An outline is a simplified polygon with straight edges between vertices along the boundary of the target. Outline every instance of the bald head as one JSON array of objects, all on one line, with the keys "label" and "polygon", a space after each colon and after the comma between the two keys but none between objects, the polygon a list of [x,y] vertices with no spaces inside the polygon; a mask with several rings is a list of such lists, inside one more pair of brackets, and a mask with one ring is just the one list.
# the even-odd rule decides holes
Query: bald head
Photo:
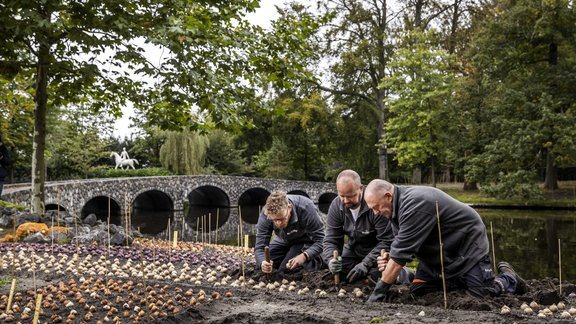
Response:
[{"label": "bald head", "polygon": [[362,194],[362,186],[360,176],[355,171],[351,170],[344,170],[338,175],[336,183],[339,198],[345,207],[354,209],[360,206],[361,202]]},{"label": "bald head", "polygon": [[368,185],[365,190],[365,196],[364,198],[369,208],[372,209],[375,215],[380,215],[389,218],[392,216],[393,208],[392,204],[394,191],[394,186],[390,183],[384,180],[376,179],[371,181]]},{"label": "bald head", "polygon": [[347,169],[349,170],[344,170],[340,172],[337,178],[337,183],[343,184],[347,184],[350,182],[358,186],[361,186],[361,179],[357,172]]},{"label": "bald head", "polygon": [[390,183],[384,180],[380,179],[374,179],[367,186],[365,191],[367,195],[370,194],[383,194],[387,192],[393,192],[394,188],[394,186]]}]

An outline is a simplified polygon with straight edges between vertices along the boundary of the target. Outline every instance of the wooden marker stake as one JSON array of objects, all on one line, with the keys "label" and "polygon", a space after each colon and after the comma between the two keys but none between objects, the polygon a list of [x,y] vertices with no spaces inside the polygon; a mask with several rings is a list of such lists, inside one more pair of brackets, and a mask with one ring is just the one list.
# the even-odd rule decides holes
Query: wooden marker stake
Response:
[{"label": "wooden marker stake", "polygon": [[42,294],[38,294],[36,299],[35,314],[34,312],[33,324],[37,324],[38,322],[39,317],[40,313],[42,297]]},{"label": "wooden marker stake", "polygon": [[217,210],[216,221],[216,226],[215,241],[216,246],[218,243],[218,236],[219,220],[219,209],[220,211],[219,207]]},{"label": "wooden marker stake", "polygon": [[57,193],[57,202],[58,200],[57,207],[57,225],[59,228],[60,224],[59,222],[60,218],[60,191],[58,186]]},{"label": "wooden marker stake", "polygon": [[441,269],[442,282],[443,286],[444,308],[447,309],[447,296],[446,283],[444,269],[443,248],[442,238],[441,233],[441,227],[439,211],[438,201],[436,201],[436,205],[437,221],[438,228],[440,253]]},{"label": "wooden marker stake", "polygon": [[496,264],[495,251],[494,239],[493,230],[493,224],[491,220],[490,222],[491,242],[492,247],[492,251],[493,267],[495,273],[497,273],[497,268]]},{"label": "wooden marker stake", "polygon": [[249,244],[249,235],[245,235],[245,239],[244,242],[245,244],[242,253],[242,275],[245,280],[245,260],[244,260],[248,250]]},{"label": "wooden marker stake", "polygon": [[111,242],[110,235],[110,229],[111,211],[111,198],[112,197],[108,196],[108,222],[107,226],[108,232],[108,258],[110,254],[110,246]]},{"label": "wooden marker stake", "polygon": [[12,280],[11,288],[8,299],[8,302],[6,306],[6,311],[5,311],[7,314],[11,307],[11,303],[14,295],[15,290],[16,280],[14,277]]},{"label": "wooden marker stake", "polygon": [[211,245],[211,238],[212,234],[211,223],[211,213],[209,213],[208,216],[208,230],[207,228],[208,236],[208,244]]},{"label": "wooden marker stake", "polygon": [[561,241],[562,240],[558,239],[558,247],[559,265],[559,295],[562,296],[562,267],[561,248]]}]

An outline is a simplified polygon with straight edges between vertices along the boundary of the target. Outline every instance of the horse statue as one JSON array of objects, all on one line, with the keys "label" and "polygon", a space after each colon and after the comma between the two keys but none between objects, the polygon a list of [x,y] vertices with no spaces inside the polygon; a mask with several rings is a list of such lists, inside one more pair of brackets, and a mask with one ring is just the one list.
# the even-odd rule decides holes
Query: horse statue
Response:
[{"label": "horse statue", "polygon": [[116,169],[120,166],[121,170],[125,168],[123,167],[135,169],[134,164],[139,165],[138,161],[135,159],[122,159],[119,154],[115,153],[117,152],[112,152],[109,157],[114,157],[115,159],[115,169]]}]

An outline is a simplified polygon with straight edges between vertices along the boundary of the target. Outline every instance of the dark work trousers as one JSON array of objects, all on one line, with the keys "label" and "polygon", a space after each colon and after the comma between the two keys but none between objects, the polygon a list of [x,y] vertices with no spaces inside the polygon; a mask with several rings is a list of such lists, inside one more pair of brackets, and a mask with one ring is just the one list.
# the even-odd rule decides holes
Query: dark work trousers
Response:
[{"label": "dark work trousers", "polygon": [[[465,290],[475,297],[497,296],[503,293],[513,293],[516,289],[517,283],[515,277],[508,273],[502,273],[496,276],[493,271],[490,257],[488,254],[466,273],[459,277],[453,278],[446,280],[446,288],[448,291],[453,290]],[[411,293],[417,296],[421,296],[431,292],[443,290],[442,281],[440,273],[429,268],[425,264],[420,263],[417,268],[414,280],[410,289]]]},{"label": "dark work trousers", "polygon": [[[364,260],[364,256],[360,256],[355,253],[345,245],[342,255],[342,265],[341,278],[345,278],[352,269],[358,264]],[[403,267],[397,279],[397,284],[410,284],[414,275],[412,271],[408,267]],[[378,271],[377,264],[373,264],[375,265],[369,269],[368,276],[371,279],[375,282],[379,280],[382,272]]]},{"label": "dark work trousers", "polygon": [[[300,243],[290,244],[282,240],[276,238],[269,243],[271,261],[273,262],[273,269],[276,269],[280,271],[291,271],[286,268],[287,262],[307,249],[312,243]],[[317,271],[323,268],[324,262],[319,254],[303,264],[303,269],[307,271]],[[292,269],[295,270],[303,270],[302,269]]]}]

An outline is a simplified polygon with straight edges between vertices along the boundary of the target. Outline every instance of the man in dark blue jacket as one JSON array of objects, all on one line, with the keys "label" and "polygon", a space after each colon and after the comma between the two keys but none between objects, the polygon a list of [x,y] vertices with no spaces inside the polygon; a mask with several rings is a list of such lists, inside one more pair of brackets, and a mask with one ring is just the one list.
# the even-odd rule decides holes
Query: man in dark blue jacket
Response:
[{"label": "man in dark blue jacket", "polygon": [[[456,200],[440,190],[432,187],[418,186],[395,186],[384,180],[376,179],[369,183],[365,192],[366,203],[379,217],[390,219],[395,236],[390,249],[389,260],[378,256],[378,269],[384,272],[368,301],[385,301],[390,287],[402,267],[415,256],[419,261],[414,280],[411,286],[411,294],[422,295],[432,291],[444,290],[444,284],[447,290],[464,289],[476,297],[497,296],[503,293],[523,294],[527,289],[524,281],[506,261],[498,264],[499,276],[494,276],[490,259],[488,241],[485,226],[480,216],[473,208]],[[443,284],[442,277],[446,278]]]},{"label": "man in dark blue jacket", "polygon": [[[273,268],[281,271],[303,269],[310,271],[320,270],[323,264],[321,256],[324,233],[324,226],[318,210],[313,201],[306,197],[295,195],[288,195],[284,192],[276,191],[269,196],[258,221],[255,248],[256,267],[261,269],[265,273],[271,273]],[[264,248],[269,245],[271,262],[265,261]],[[271,241],[272,231],[277,236]]]},{"label": "man in dark blue jacket", "polygon": [[[326,233],[323,244],[323,256],[332,274],[341,273],[343,278],[345,275],[348,282],[354,282],[365,278],[369,275],[373,280],[377,280],[381,274],[377,268],[376,259],[383,249],[389,251],[393,236],[392,229],[388,220],[382,217],[376,217],[363,198],[363,189],[359,175],[354,170],[344,170],[338,176],[336,182],[338,198],[334,199],[330,205],[327,217]],[[411,280],[411,272],[406,268],[401,271],[397,282],[408,284]],[[338,251],[340,256],[337,260],[333,258],[333,251]],[[345,236],[349,238],[345,245]]]},{"label": "man in dark blue jacket", "polygon": [[1,198],[3,187],[4,181],[7,174],[7,168],[10,164],[11,162],[9,156],[8,151],[6,147],[3,143],[1,137],[0,139],[0,198]]}]

